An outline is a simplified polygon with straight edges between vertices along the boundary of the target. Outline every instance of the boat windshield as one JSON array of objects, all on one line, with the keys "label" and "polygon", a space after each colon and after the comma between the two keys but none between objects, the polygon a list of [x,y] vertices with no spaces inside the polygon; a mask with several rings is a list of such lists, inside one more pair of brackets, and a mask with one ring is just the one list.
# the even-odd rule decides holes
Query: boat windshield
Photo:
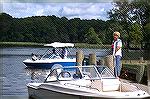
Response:
[{"label": "boat windshield", "polygon": [[57,58],[61,58],[61,53],[59,49],[55,50],[57,49],[48,49],[43,55],[41,59],[49,59],[47,58],[52,59]]},{"label": "boat windshield", "polygon": [[106,66],[96,66],[93,65],[89,66],[85,66],[80,69],[83,76],[89,75],[87,76],[91,78],[89,79],[96,79],[109,78],[115,78],[111,70]]},{"label": "boat windshield", "polygon": [[[55,80],[67,80],[80,79],[85,78],[83,79],[92,80],[96,80],[106,78],[115,78],[109,68],[105,66],[98,66],[91,65],[87,66],[72,66],[61,68],[62,69],[58,68],[53,70],[52,71],[49,76],[51,76],[55,77]],[[49,78],[51,77],[46,77]],[[60,70],[57,70],[58,69]]]},{"label": "boat windshield", "polygon": [[60,59],[71,58],[70,55],[71,57],[70,52],[68,49],[68,48],[63,47],[61,48],[55,48],[49,49],[42,55],[41,59]]},{"label": "boat windshield", "polygon": [[115,77],[112,71],[106,66],[96,66],[97,69],[100,74],[101,78],[115,78]]},{"label": "boat windshield", "polygon": [[[71,66],[67,68],[67,67],[63,69],[64,71],[62,72],[66,72],[62,74],[66,74],[65,73],[70,76],[66,76],[74,79],[83,79],[81,78],[87,79],[91,79],[89,80],[94,79],[100,79],[100,76],[97,70],[94,66],[90,65],[92,66],[77,66],[73,67]],[[60,77],[65,77],[65,75],[61,76],[63,75],[59,76]]]}]

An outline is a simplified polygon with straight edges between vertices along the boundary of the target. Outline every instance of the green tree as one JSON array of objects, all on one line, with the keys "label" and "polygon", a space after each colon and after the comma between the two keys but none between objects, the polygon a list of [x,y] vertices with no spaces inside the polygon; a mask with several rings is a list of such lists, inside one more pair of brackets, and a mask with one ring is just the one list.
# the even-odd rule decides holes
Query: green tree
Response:
[{"label": "green tree", "polygon": [[148,22],[144,28],[145,28],[145,35],[144,40],[148,42],[149,44],[150,42],[150,21],[149,24]]},{"label": "green tree", "polygon": [[132,40],[133,44],[137,45],[136,46],[141,43],[141,42],[143,39],[143,35],[141,29],[141,25],[137,23],[136,23],[132,24],[132,26],[130,28],[130,36]]},{"label": "green tree", "polygon": [[[128,33],[125,38],[127,37],[128,48],[130,42],[135,42],[135,40],[133,41],[133,37],[131,40],[130,35],[134,35],[133,31],[129,31],[133,29],[130,29],[134,27],[132,24],[136,23],[135,22],[141,26],[139,27],[138,25],[137,27],[139,31],[141,28],[142,35],[146,38],[145,33],[146,35],[144,27],[148,22],[150,14],[150,1],[148,0],[131,0],[129,3],[129,0],[122,0],[120,1],[116,1],[114,4],[115,7],[111,10],[108,12],[110,19],[117,21],[121,21],[119,22],[124,23],[124,26],[122,27],[126,27],[124,29],[126,33]],[[140,39],[139,41],[143,41],[146,39],[142,38],[143,40]],[[137,35],[136,33],[135,35]],[[138,42],[137,40],[136,42]],[[133,34],[130,34],[131,33]]]},{"label": "green tree", "polygon": [[96,36],[92,36],[90,37],[94,39],[93,40],[89,42],[90,43],[98,43],[102,41],[105,43],[109,43],[105,41],[109,39],[107,39],[105,38],[107,34],[107,29],[109,26],[105,21],[92,19],[93,20],[81,20],[80,18],[76,18],[68,20],[66,17],[59,18],[54,15],[50,16],[35,16],[23,18],[13,18],[9,15],[5,13],[0,15],[0,24],[1,28],[0,32],[1,36],[0,37],[0,41],[14,41],[32,42],[49,43],[57,41],[62,42],[73,42],[86,43],[87,41],[85,38],[88,32],[90,27],[93,27],[95,33],[93,34]]},{"label": "green tree", "polygon": [[73,42],[78,42],[78,28],[80,20],[79,18],[76,18],[69,20],[69,23],[67,29],[68,27],[69,37],[70,41]]},{"label": "green tree", "polygon": [[8,35],[9,36],[10,35],[9,32],[10,32],[13,19],[11,15],[10,17],[10,15],[5,13],[1,13],[0,16],[0,41],[5,41],[9,39]]},{"label": "green tree", "polygon": [[98,36],[94,30],[94,28],[92,27],[90,28],[89,28],[88,32],[85,36],[85,38],[87,42],[87,43],[94,44],[102,44],[100,38],[99,40]]},{"label": "green tree", "polygon": [[113,33],[116,31],[120,32],[122,41],[123,41],[125,44],[128,38],[129,40],[128,34],[125,27],[126,24],[124,23],[119,22],[121,21],[110,20],[106,21],[108,29],[107,27],[105,31],[107,33],[104,35],[105,41],[104,43],[109,44],[111,44],[113,40]]}]

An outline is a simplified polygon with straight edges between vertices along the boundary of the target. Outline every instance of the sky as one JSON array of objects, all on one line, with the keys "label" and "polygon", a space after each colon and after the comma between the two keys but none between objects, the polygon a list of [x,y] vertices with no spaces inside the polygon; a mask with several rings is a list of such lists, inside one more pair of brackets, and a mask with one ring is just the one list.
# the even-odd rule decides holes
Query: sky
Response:
[{"label": "sky", "polygon": [[2,12],[4,12],[12,16],[13,17],[18,18],[22,18],[34,16],[48,16],[54,15],[58,17],[66,17],[69,19],[75,18],[86,19],[96,19],[107,20],[108,18],[107,11],[111,10],[113,8],[112,1],[110,0],[60,0],[62,1],[56,0],[19,0],[2,0],[1,2],[2,8]]}]

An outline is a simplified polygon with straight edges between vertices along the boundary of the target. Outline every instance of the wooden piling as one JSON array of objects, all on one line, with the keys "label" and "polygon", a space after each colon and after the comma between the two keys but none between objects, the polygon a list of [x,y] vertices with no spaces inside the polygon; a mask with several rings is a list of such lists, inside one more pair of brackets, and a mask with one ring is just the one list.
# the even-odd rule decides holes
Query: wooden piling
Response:
[{"label": "wooden piling", "polygon": [[98,61],[98,65],[104,65],[104,58],[103,58]]},{"label": "wooden piling", "polygon": [[80,50],[76,52],[76,65],[78,66],[82,66],[82,62],[84,57],[83,52]]},{"label": "wooden piling", "polygon": [[137,65],[136,79],[137,82],[140,83],[143,77],[145,68],[144,64],[141,64],[144,62],[143,57],[138,58],[141,59],[139,61],[139,65]]},{"label": "wooden piling", "polygon": [[148,92],[150,95],[150,63],[148,63],[147,68],[147,75],[148,81],[147,79],[148,83]]},{"label": "wooden piling", "polygon": [[[89,55],[89,65],[96,65],[96,54],[94,53],[90,54]],[[94,73],[94,69],[91,68],[90,71],[91,75],[95,75],[92,73]]]},{"label": "wooden piling", "polygon": [[104,65],[109,67],[112,71],[113,73],[114,71],[114,59],[113,55],[109,55],[105,57],[104,62],[105,60]]},{"label": "wooden piling", "polygon": [[92,65],[96,65],[96,54],[94,52],[93,54],[89,54],[89,64]]},{"label": "wooden piling", "polygon": [[139,64],[141,65],[137,65],[137,66],[136,79],[138,83],[140,83],[142,79],[144,74],[145,66],[144,64]]},{"label": "wooden piling", "polygon": [[139,62],[140,63],[144,62],[144,61],[143,57],[138,58],[140,59]]}]

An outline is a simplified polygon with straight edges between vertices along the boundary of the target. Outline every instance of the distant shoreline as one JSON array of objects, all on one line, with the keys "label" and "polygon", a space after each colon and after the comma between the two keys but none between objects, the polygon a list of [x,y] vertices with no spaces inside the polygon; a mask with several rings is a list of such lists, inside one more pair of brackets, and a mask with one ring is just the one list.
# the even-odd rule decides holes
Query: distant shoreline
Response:
[{"label": "distant shoreline", "polygon": [[[41,43],[29,42],[0,42],[0,47],[44,47],[42,46],[46,43]],[[104,45],[94,44],[80,43],[74,43],[76,48],[109,48],[112,46],[110,45]]]},{"label": "distant shoreline", "polygon": [[0,42],[0,47],[42,47],[44,43],[40,43],[28,42]]}]

